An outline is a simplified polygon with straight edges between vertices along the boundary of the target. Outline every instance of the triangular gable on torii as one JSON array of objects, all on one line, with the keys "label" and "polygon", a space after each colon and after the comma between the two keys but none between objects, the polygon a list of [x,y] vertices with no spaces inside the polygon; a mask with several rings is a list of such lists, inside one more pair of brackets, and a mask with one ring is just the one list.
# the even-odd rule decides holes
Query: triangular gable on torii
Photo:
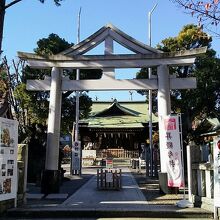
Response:
[{"label": "triangular gable on torii", "polygon": [[[180,65],[189,65],[193,64],[197,55],[205,52],[206,48],[202,48],[169,53],[158,50],[144,44],[126,34],[111,24],[107,24],[89,37],[79,43],[68,49],[58,54],[54,55],[42,56],[32,53],[18,52],[18,56],[22,59],[27,60],[30,67],[35,68],[42,68],[42,69],[55,67],[64,68],[94,69],[113,68],[139,68],[156,66],[163,65],[169,65],[173,66]],[[134,53],[135,54],[114,54],[113,47],[113,40]],[[103,42],[105,42],[105,55],[86,55],[84,54],[96,47]]]},{"label": "triangular gable on torii", "polygon": [[68,49],[60,53],[61,54],[68,56],[82,55],[86,53],[96,47],[108,38],[109,38],[120,44],[120,45],[137,54],[159,54],[163,52],[161,51],[153,48],[140,42],[128,35],[111,24],[107,24],[96,32],[84,40]]}]

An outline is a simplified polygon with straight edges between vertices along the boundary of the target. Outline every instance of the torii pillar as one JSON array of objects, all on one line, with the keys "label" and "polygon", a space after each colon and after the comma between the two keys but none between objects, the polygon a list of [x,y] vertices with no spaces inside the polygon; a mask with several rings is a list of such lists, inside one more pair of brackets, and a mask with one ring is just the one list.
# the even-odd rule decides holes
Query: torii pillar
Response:
[{"label": "torii pillar", "polygon": [[163,117],[171,114],[171,109],[170,90],[170,86],[169,67],[166,65],[161,65],[157,67],[158,81],[158,97],[157,95],[158,101],[158,112],[159,128],[159,133],[160,157],[161,172],[164,173],[168,172],[167,171],[166,166],[166,152],[163,151],[164,147],[165,146],[162,146],[164,142],[162,140],[165,138],[161,136],[162,132],[160,132],[162,130],[161,126],[162,126],[161,120]]},{"label": "torii pillar", "polygon": [[54,193],[59,193],[60,177],[60,171],[58,167],[59,157],[59,148],[60,138],[60,132],[61,110],[62,97],[61,84],[61,72],[59,68],[53,67],[51,73],[51,79],[50,96],[49,109],[48,122],[47,137],[46,158],[45,169],[43,172],[41,186],[41,192],[45,194]]},{"label": "torii pillar", "polygon": [[158,97],[157,95],[158,101],[158,109],[159,139],[160,159],[160,165],[159,182],[160,188],[163,192],[167,194],[168,193],[167,178],[167,171],[166,162],[167,158],[166,156],[166,152],[164,152],[165,148],[163,145],[164,145],[164,137],[162,136],[163,132],[160,132],[163,130],[162,126],[162,118],[170,114],[171,112],[170,88],[170,86],[169,67],[166,65],[161,65],[157,67],[158,83]]}]

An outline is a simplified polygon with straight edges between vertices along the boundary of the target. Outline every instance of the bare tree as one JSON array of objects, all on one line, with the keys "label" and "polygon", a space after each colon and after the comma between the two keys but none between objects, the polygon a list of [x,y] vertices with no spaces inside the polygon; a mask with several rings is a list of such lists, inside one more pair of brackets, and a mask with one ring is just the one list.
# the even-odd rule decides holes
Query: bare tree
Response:
[{"label": "bare tree", "polygon": [[[10,114],[9,103],[9,99],[13,98],[9,96],[11,88],[10,87],[10,81],[8,82],[4,79],[3,78],[5,77],[3,77],[5,69],[5,64],[4,64],[3,65],[0,69],[0,82],[2,86],[3,87],[0,87],[0,117],[6,117],[11,118],[12,116],[11,112]],[[5,0],[0,0],[0,56],[2,53],[2,43],[3,37],[4,25],[5,13],[7,9],[19,3],[20,2],[22,2],[22,0],[13,0],[9,1]],[[63,0],[54,0],[54,3],[58,6],[61,4],[59,3]],[[3,92],[1,89],[5,89],[3,88],[8,88],[8,91]],[[46,1],[44,0],[38,0],[42,3],[44,3]],[[7,70],[8,64],[6,66],[6,70],[9,74],[9,70]],[[8,76],[8,80],[10,80],[10,76]],[[3,60],[3,63],[6,61],[7,60]],[[15,63],[13,63],[13,64],[15,68]]]},{"label": "bare tree", "polygon": [[8,91],[8,96],[9,96],[8,100],[11,106],[12,111],[16,114],[13,115],[17,118],[18,109],[18,105],[15,98],[14,97],[14,93],[16,86],[18,86],[22,81],[22,75],[21,77],[22,71],[25,65],[25,61],[20,59],[18,61],[12,60],[12,66],[9,65],[6,56],[2,58],[2,67],[4,68],[6,75],[7,73]]},{"label": "bare tree", "polygon": [[218,0],[208,0],[204,1],[194,0],[170,0],[175,3],[179,6],[185,9],[187,13],[191,14],[192,16],[196,16],[199,26],[203,28],[203,27],[210,31],[217,36],[220,37],[220,34],[213,30],[212,26],[218,26],[220,21],[220,11],[219,7],[220,1]]}]

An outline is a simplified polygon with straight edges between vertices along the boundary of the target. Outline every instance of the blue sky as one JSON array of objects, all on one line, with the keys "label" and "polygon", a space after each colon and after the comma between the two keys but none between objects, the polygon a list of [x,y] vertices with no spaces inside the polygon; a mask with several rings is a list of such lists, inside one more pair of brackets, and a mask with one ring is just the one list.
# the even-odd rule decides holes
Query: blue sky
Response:
[{"label": "blue sky", "polygon": [[[36,42],[40,39],[46,37],[51,33],[55,33],[69,42],[76,43],[77,35],[77,19],[79,8],[82,7],[81,20],[81,41],[89,36],[106,24],[111,23],[134,38],[144,43],[148,44],[148,21],[147,14],[157,2],[159,4],[152,15],[152,46],[155,46],[166,38],[176,36],[183,26],[190,23],[196,23],[196,19],[184,13],[184,10],[176,7],[173,3],[168,0],[113,0],[109,1],[105,0],[64,0],[61,7],[56,7],[51,0],[46,0],[45,4],[41,4],[38,0],[24,0],[8,10],[6,14],[3,41],[3,46],[4,54],[10,60],[16,57],[18,51],[33,52],[33,49],[36,48]],[[99,100],[108,100],[115,97],[119,100],[129,100],[130,96],[128,91],[114,93],[113,92],[99,93],[90,92],[89,95],[94,98],[96,95]],[[122,78],[126,73],[126,78],[133,78],[135,70],[125,71],[121,74]],[[219,53],[219,39],[214,39],[213,48]],[[139,95],[134,93],[133,100],[141,100],[145,99]]]}]

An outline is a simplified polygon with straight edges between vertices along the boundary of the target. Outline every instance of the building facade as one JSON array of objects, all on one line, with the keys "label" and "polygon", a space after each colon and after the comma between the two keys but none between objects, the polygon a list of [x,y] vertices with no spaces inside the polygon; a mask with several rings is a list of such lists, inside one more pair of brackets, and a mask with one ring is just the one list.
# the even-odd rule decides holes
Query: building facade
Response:
[{"label": "building facade", "polygon": [[[98,150],[96,151],[102,153],[107,151],[105,150],[111,151],[112,156],[121,157],[130,157],[137,156],[141,152],[141,148],[146,142],[149,136],[148,124],[149,120],[148,111],[148,104],[143,101],[133,101],[119,102],[116,100],[110,102],[102,101],[98,101],[94,102],[92,106],[92,110],[89,118],[84,120],[80,120],[80,133],[82,144],[83,149]],[[157,124],[157,117],[153,114],[153,123],[156,130]]]}]

